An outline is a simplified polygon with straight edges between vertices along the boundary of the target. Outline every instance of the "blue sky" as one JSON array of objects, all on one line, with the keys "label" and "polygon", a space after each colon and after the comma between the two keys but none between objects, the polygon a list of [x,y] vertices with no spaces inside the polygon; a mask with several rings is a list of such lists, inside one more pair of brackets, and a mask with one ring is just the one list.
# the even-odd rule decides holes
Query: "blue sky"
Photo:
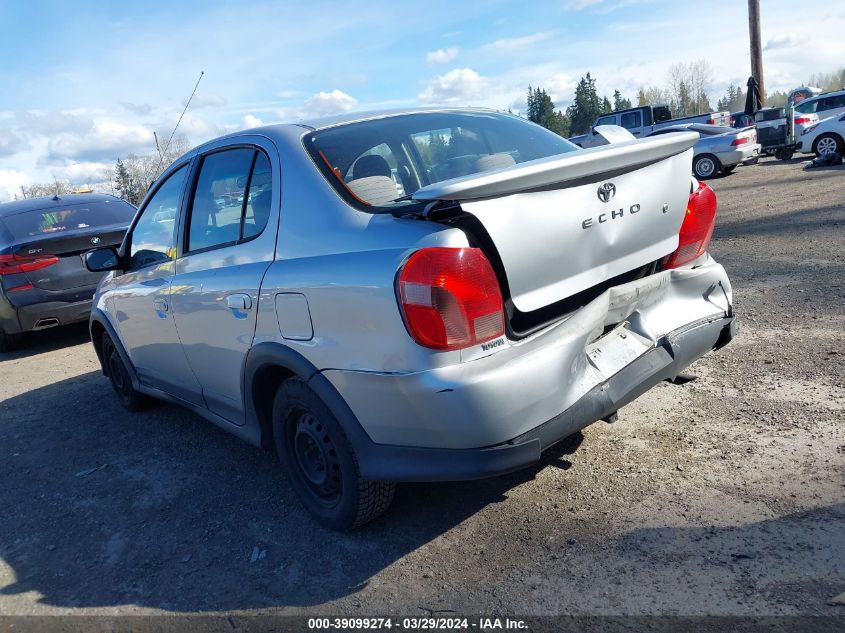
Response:
[{"label": "blue sky", "polygon": [[[405,0],[384,2],[215,2],[171,1],[76,2],[5,0],[0,4],[0,83],[0,201],[9,199],[22,184],[68,178],[74,184],[103,181],[119,156],[153,152],[152,131],[168,136],[201,70],[206,73],[180,130],[195,144],[228,131],[308,115],[419,104],[479,105],[520,110],[528,84],[546,87],[560,108],[568,105],[577,79],[589,70],[597,78],[600,92],[610,95],[616,87],[632,99],[639,86],[664,84],[670,64],[708,59],[713,71],[711,99],[714,103],[730,82],[743,84],[749,73],[745,0],[564,0],[532,3],[493,0],[477,3]],[[819,3],[797,18],[794,0],[762,0],[764,60],[768,90],[787,89],[801,84],[813,72],[830,71],[845,64],[845,6],[840,2]]]}]

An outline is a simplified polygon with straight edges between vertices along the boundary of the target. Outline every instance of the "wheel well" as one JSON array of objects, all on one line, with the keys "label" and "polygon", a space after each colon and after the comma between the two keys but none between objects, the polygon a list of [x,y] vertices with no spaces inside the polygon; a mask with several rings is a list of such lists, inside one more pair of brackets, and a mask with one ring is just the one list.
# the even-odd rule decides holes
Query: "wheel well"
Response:
[{"label": "wheel well", "polygon": [[260,369],[254,376],[251,387],[251,395],[261,432],[261,447],[267,450],[273,450],[275,446],[273,428],[273,404],[277,392],[282,383],[297,375],[292,371],[279,365],[268,365]]},{"label": "wheel well", "polygon": [[108,376],[108,371],[107,364],[103,361],[102,350],[102,343],[103,333],[106,331],[104,326],[97,320],[91,322],[90,330],[92,342],[104,375]]}]

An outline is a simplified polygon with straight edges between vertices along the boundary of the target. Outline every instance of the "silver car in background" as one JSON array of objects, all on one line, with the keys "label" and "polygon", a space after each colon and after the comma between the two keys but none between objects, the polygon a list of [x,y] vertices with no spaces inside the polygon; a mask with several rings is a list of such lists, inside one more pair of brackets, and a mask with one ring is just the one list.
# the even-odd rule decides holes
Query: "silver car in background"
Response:
[{"label": "silver car in background", "polygon": [[731,173],[738,165],[755,164],[759,159],[761,147],[757,140],[757,132],[753,126],[740,129],[704,124],[686,124],[661,128],[648,136],[654,136],[674,132],[691,131],[699,134],[699,141],[694,145],[693,172],[697,178],[704,179],[712,177],[720,173]]},{"label": "silver car in background", "polygon": [[179,403],[247,441],[276,452],[305,508],[321,523],[340,530],[360,525],[385,511],[398,482],[485,478],[535,464],[545,449],[591,423],[609,416],[660,381],[673,378],[698,357],[731,341],[734,321],[731,286],[724,269],[706,253],[716,217],[715,193],[689,176],[696,134],[681,133],[582,150],[548,130],[511,115],[484,110],[446,109],[351,115],[239,132],[204,144],[176,161],[151,188],[120,247],[87,252],[88,269],[108,272],[96,293],[90,324],[92,340],[106,375],[126,408],[139,411],[152,397]]}]

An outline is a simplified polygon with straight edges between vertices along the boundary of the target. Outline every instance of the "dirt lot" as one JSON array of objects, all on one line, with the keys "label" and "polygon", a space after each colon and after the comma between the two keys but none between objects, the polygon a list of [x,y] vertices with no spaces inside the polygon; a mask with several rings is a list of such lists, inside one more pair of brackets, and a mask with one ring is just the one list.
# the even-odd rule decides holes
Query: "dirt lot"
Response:
[{"label": "dirt lot", "polygon": [[701,379],[683,386],[661,385],[621,411],[617,424],[597,423],[551,452],[535,470],[473,483],[403,485],[388,516],[354,533],[342,536],[316,527],[300,507],[271,457],[176,407],[164,404],[145,414],[125,414],[99,371],[84,327],[42,334],[23,350],[0,358],[0,614],[201,612],[228,611],[345,614],[460,612],[471,614],[842,614],[845,607],[828,604],[845,586],[845,168],[804,172],[798,159],[786,164],[768,160],[712,182],[720,197],[720,216],[712,250],[732,276],[741,332],[733,343],[690,368]]}]

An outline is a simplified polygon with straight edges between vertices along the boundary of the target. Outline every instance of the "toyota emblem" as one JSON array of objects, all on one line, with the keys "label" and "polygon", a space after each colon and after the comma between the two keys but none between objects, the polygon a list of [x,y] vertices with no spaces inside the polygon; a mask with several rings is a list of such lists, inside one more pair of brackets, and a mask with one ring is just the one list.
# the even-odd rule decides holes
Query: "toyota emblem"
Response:
[{"label": "toyota emblem", "polygon": [[608,202],[614,197],[616,192],[616,186],[612,183],[603,183],[598,189],[597,194],[599,198],[602,202]]}]

